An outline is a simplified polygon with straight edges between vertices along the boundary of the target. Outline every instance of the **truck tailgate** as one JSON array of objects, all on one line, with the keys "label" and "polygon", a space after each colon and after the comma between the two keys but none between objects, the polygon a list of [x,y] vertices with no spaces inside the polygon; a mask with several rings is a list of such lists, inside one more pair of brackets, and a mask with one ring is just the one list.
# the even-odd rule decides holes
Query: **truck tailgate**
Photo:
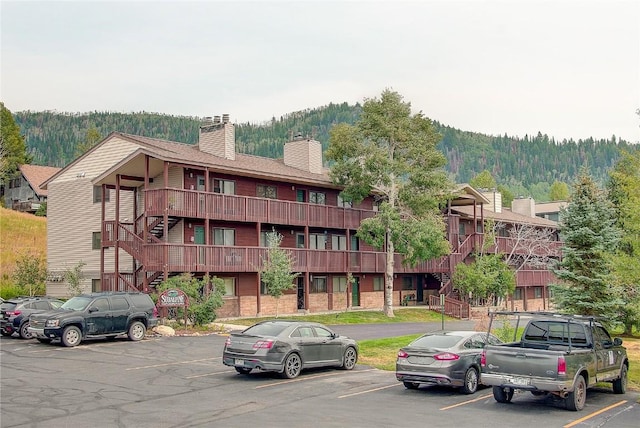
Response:
[{"label": "truck tailgate", "polygon": [[486,346],[485,351],[486,364],[482,372],[499,374],[504,373],[517,376],[529,376],[545,378],[557,378],[558,358],[566,353],[565,352],[536,349],[520,348],[497,346]]}]

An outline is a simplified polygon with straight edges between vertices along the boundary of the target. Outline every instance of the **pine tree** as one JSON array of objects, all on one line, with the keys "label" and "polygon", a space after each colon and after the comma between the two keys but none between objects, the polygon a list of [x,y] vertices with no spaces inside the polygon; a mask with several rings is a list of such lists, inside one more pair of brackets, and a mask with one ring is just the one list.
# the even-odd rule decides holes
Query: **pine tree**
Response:
[{"label": "pine tree", "polygon": [[621,303],[620,293],[614,285],[609,256],[616,250],[621,235],[615,224],[615,213],[605,194],[583,168],[574,184],[567,207],[561,210],[560,219],[560,232],[564,241],[563,256],[553,273],[562,281],[551,286],[555,306],[563,312],[604,317],[610,320],[615,319],[617,309]]}]

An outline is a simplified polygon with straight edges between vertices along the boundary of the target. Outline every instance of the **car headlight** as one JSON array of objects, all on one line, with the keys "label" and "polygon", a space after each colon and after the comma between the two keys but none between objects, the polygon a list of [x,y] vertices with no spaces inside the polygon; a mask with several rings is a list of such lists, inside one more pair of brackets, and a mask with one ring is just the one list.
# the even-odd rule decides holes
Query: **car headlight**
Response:
[{"label": "car headlight", "polygon": [[59,325],[59,320],[47,320],[45,324],[45,327],[58,327]]}]

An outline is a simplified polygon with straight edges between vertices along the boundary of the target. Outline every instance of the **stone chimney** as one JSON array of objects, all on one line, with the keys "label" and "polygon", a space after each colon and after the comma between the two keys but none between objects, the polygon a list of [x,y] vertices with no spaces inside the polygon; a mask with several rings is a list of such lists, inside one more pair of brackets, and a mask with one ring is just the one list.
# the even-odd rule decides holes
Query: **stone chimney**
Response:
[{"label": "stone chimney", "polygon": [[309,172],[318,174],[322,174],[322,148],[321,143],[315,140],[307,138],[303,138],[301,134],[297,134],[292,140],[284,145],[284,164],[288,166]]},{"label": "stone chimney", "polygon": [[525,198],[521,197],[512,201],[512,212],[526,216],[531,217],[535,217],[535,200],[530,197]]},{"label": "stone chimney", "polygon": [[502,196],[500,192],[495,189],[490,190],[486,189],[480,189],[481,194],[487,198],[491,203],[485,208],[496,213],[502,213]]},{"label": "stone chimney", "polygon": [[226,159],[235,160],[235,128],[233,124],[229,122],[229,114],[224,114],[221,121],[220,116],[214,116],[213,120],[209,117],[205,117],[200,126],[198,146],[201,151]]}]

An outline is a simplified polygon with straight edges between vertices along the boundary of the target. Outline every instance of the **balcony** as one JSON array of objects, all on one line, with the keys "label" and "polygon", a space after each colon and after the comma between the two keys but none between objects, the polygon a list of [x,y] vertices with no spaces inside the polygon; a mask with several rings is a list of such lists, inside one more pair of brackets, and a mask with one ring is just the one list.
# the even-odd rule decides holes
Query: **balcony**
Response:
[{"label": "balcony", "polygon": [[146,190],[145,209],[148,216],[162,216],[166,212],[170,216],[230,221],[249,222],[342,229],[357,229],[360,225],[361,221],[375,215],[375,211],[340,207],[261,198],[213,193],[189,190],[171,189]]},{"label": "balcony", "polygon": [[[166,263],[168,271],[175,272],[258,272],[261,265],[261,257],[266,257],[267,249],[263,247],[245,247],[211,246],[188,244],[167,244],[147,244],[143,249],[146,271],[163,271]],[[293,270],[299,272],[342,273],[346,272],[361,273],[384,273],[386,264],[386,253],[379,252],[317,250],[282,248],[290,252],[294,261]],[[415,267],[402,266],[402,255],[396,254],[395,259],[395,273],[447,272],[449,268],[448,258],[443,258],[420,263]]]}]

